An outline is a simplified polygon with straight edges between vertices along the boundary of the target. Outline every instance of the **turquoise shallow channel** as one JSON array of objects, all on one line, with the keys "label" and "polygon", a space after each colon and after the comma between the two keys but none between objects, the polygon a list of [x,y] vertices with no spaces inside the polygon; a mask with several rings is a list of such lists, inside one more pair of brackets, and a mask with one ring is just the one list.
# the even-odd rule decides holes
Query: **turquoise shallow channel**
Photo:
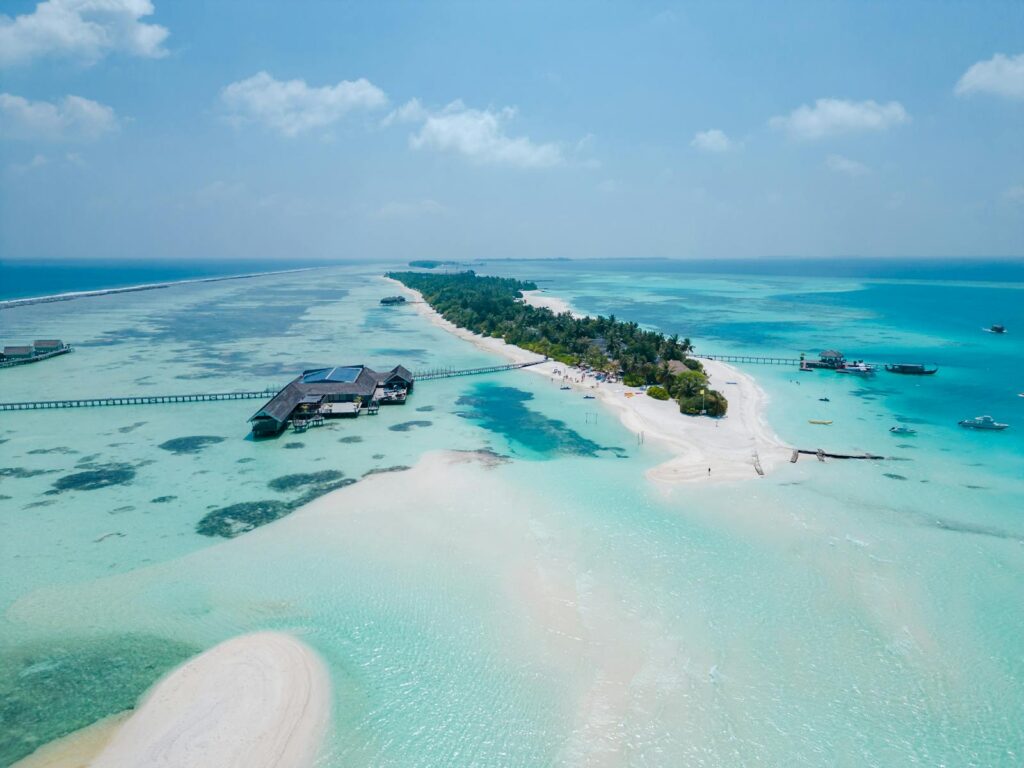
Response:
[{"label": "turquoise shallow channel", "polygon": [[[608,314],[692,339],[699,352],[795,356],[835,347],[858,359],[936,364],[938,375],[859,378],[778,366],[742,366],[769,393],[768,420],[784,440],[801,448],[878,453],[885,460],[818,463],[812,456],[743,483],[665,487],[650,483],[643,473],[670,457],[657,445],[640,443],[605,406],[527,370],[419,383],[405,406],[258,443],[246,436],[255,401],[0,413],[0,765],[9,765],[43,744],[126,708],[169,668],[231,636],[266,628],[294,633],[324,656],[335,689],[330,732],[318,766],[338,766],[1019,766],[1024,760],[1024,390],[1024,284],[974,271],[970,281],[887,272],[883,278],[693,271],[669,262],[483,262],[477,272],[527,278],[582,312]],[[377,368],[479,367],[501,360],[432,324],[411,306],[379,306],[395,289],[379,277],[389,265],[354,265],[236,281],[202,283],[0,310],[2,339],[60,338],[76,346],[74,354],[0,372],[0,401],[277,389],[302,369],[361,363]],[[1002,434],[965,431],[956,422],[984,413],[1013,425]],[[1011,329],[1001,337],[981,329],[998,321]],[[918,430],[912,437],[888,432],[899,423]]]}]

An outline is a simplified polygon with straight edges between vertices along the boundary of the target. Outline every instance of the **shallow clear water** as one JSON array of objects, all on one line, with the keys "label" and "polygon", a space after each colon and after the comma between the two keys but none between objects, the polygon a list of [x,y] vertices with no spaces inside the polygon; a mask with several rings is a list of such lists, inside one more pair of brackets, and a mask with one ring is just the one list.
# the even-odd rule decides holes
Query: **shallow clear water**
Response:
[{"label": "shallow clear water", "polygon": [[[529,277],[586,312],[610,313],[693,338],[699,350],[797,353],[832,346],[868,359],[936,362],[943,370],[928,380],[882,374],[870,382],[772,367],[749,367],[771,394],[770,421],[783,438],[801,446],[866,450],[892,457],[884,462],[800,462],[748,483],[666,490],[647,483],[642,473],[667,457],[654,445],[641,445],[601,406],[527,371],[419,384],[408,405],[269,442],[245,439],[254,401],[0,415],[3,577],[0,581],[0,678],[8,704],[0,762],[111,711],[101,691],[111,661],[94,653],[97,643],[120,649],[117,697],[137,695],[187,648],[204,648],[240,632],[272,627],[297,633],[326,657],[336,692],[333,726],[321,765],[1018,765],[1024,746],[1019,725],[1024,719],[1024,520],[1024,397],[1021,285],[871,282],[861,279],[694,275],[675,270],[627,272],[613,265],[504,263],[480,269]],[[284,384],[296,369],[335,363],[471,367],[494,359],[422,320],[411,307],[381,309],[376,301],[389,290],[372,268],[349,267],[275,278],[198,285],[3,311],[3,337],[60,337],[77,344],[73,355],[1,372],[2,400],[149,392],[226,391]],[[299,476],[325,472],[355,481],[329,510],[307,510],[229,540],[201,535],[195,527],[207,514],[241,502],[290,502],[325,485]],[[405,471],[436,449],[492,452],[511,459]],[[955,420],[985,412],[1016,425],[1002,434],[968,433]],[[901,420],[919,428],[914,438],[893,438],[887,428]],[[993,321],[1012,328],[1004,338],[979,331]],[[805,422],[826,415],[835,422],[826,432]],[[50,706],[57,692],[75,707]],[[34,682],[41,669],[55,682]]]}]

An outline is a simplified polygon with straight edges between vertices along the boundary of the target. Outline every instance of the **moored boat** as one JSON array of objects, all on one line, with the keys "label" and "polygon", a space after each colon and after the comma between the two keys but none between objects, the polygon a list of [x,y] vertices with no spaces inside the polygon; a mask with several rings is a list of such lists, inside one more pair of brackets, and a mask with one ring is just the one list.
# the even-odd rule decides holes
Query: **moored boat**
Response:
[{"label": "moored boat", "polygon": [[894,426],[889,429],[890,433],[904,435],[912,435],[918,433],[915,429],[905,426],[901,425],[899,426]]},{"label": "moored boat", "polygon": [[830,425],[834,422],[831,420],[826,420],[810,419],[807,423],[818,425]]},{"label": "moored boat", "polygon": [[866,376],[874,375],[877,370],[875,366],[865,363],[862,361],[852,363],[848,363],[834,370],[838,373],[851,374],[853,375]]},{"label": "moored boat", "polygon": [[910,375],[932,375],[936,373],[939,368],[935,367],[929,368],[922,364],[917,364],[898,363],[894,364],[885,364],[886,371],[894,373]]},{"label": "moored boat", "polygon": [[994,324],[987,329],[991,333],[1001,334],[1006,333],[1006,329],[1004,325],[1000,324]]},{"label": "moored boat", "polygon": [[1009,427],[1009,424],[997,422],[990,416],[984,415],[969,419],[962,420],[958,422],[960,426],[967,428],[982,430],[990,430],[994,431],[1003,430]]}]

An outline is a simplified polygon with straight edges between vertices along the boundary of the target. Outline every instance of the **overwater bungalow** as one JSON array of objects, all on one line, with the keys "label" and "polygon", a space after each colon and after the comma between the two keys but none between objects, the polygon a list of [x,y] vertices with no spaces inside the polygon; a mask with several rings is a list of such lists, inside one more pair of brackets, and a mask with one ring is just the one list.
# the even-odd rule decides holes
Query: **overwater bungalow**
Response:
[{"label": "overwater bungalow", "polygon": [[34,350],[32,346],[24,345],[10,345],[3,348],[2,359],[5,361],[15,361],[28,360],[34,356]]},{"label": "overwater bungalow", "polygon": [[381,404],[404,404],[414,385],[414,376],[405,368],[399,365],[389,371],[377,372],[360,364],[310,370],[305,371],[286,386],[251,417],[252,431],[255,436],[271,436],[281,433],[292,419],[308,420],[314,418],[356,417],[365,411],[373,414]]}]

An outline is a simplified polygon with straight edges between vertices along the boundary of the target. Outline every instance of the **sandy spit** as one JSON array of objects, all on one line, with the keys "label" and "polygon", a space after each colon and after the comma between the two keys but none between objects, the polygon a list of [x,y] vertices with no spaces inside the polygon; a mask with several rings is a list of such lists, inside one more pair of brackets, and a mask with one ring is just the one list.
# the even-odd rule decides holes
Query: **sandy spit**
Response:
[{"label": "sandy spit", "polygon": [[[702,361],[712,387],[724,393],[729,401],[729,415],[720,419],[684,416],[674,401],[655,401],[638,388],[598,382],[581,371],[553,361],[548,361],[523,370],[565,382],[578,390],[584,390],[618,413],[622,424],[644,440],[654,440],[673,452],[674,458],[648,471],[646,476],[653,482],[667,484],[732,481],[758,477],[756,465],[766,474],[787,464],[792,450],[772,430],[765,417],[768,396],[751,376],[730,365],[716,361]],[[500,355],[513,362],[536,361],[539,355],[496,338],[484,337],[454,325],[425,303],[420,293],[389,278],[385,278],[411,297],[418,312],[438,326],[486,351]],[[541,291],[526,291],[524,296],[526,303],[580,316],[565,301]]]},{"label": "sandy spit", "polygon": [[325,731],[330,709],[331,692],[328,674],[317,654],[292,636],[276,632],[260,632],[231,639],[186,662],[155,685],[91,763],[89,768],[133,768],[139,766],[159,766],[163,768],[306,768],[314,763]]}]

